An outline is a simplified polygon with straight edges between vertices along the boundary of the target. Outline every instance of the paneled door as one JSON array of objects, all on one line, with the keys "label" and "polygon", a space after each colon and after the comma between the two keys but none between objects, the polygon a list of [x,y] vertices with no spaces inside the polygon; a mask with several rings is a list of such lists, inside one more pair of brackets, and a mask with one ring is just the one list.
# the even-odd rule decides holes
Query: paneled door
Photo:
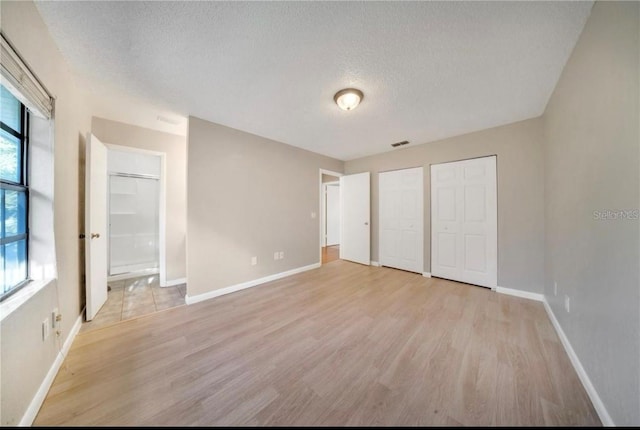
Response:
[{"label": "paneled door", "polygon": [[362,264],[370,265],[370,172],[340,176],[340,208],[341,212],[340,247],[340,258]]},{"label": "paneled door", "polygon": [[379,234],[379,263],[383,266],[391,267],[419,273],[423,273],[423,171],[423,167],[383,172],[379,174],[379,215],[380,219]]},{"label": "paneled door", "polygon": [[496,156],[432,165],[431,169],[431,271],[434,276],[492,288],[497,287],[497,205]]}]

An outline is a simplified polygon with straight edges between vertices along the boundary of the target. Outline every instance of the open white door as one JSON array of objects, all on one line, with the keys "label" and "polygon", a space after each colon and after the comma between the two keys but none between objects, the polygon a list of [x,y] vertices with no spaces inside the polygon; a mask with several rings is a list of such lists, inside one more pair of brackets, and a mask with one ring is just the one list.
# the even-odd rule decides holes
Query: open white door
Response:
[{"label": "open white door", "polygon": [[370,172],[340,176],[340,207],[341,215],[340,244],[340,258],[363,264],[370,265]]},{"label": "open white door", "polygon": [[431,225],[432,229],[431,247],[432,275],[444,278],[492,288],[497,287],[497,207],[496,156],[440,164],[431,166]]},{"label": "open white door", "polygon": [[422,274],[423,268],[423,167],[414,168],[383,172],[379,174],[379,215],[380,219],[379,242],[379,258],[380,265],[415,272]]},{"label": "open white door", "polygon": [[92,134],[88,134],[86,148],[85,215],[86,297],[86,320],[89,321],[93,319],[107,299],[107,211],[106,207],[107,201],[107,147]]}]

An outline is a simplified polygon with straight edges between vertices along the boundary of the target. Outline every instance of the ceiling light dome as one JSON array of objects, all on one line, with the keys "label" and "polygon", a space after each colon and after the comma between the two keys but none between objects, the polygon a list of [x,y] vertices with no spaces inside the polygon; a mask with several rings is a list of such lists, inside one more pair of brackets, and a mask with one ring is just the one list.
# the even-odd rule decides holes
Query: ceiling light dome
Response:
[{"label": "ceiling light dome", "polygon": [[334,100],[339,107],[344,110],[349,111],[355,109],[359,104],[364,97],[362,91],[357,89],[349,88],[348,89],[344,89],[337,92],[334,97]]}]

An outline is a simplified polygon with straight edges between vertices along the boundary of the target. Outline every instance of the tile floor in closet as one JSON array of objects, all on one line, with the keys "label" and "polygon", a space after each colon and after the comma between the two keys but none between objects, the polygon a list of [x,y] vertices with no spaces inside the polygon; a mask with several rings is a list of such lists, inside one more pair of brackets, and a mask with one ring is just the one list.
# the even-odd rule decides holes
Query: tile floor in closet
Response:
[{"label": "tile floor in closet", "polygon": [[122,321],[185,304],[186,284],[169,287],[159,287],[159,278],[157,274],[117,281],[111,281],[107,284],[111,287],[106,302],[92,321],[84,322],[82,327],[81,332],[103,327]]}]

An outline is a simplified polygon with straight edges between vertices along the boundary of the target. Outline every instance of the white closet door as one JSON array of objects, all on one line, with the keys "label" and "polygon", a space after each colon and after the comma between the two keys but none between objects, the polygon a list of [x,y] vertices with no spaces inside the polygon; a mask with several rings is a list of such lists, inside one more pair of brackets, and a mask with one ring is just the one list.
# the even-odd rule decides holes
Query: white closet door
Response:
[{"label": "white closet door", "polygon": [[414,272],[423,273],[423,167],[379,173],[379,196],[380,240],[379,244],[381,265]]},{"label": "white closet door", "polygon": [[444,278],[492,288],[497,287],[497,205],[496,156],[440,164],[431,166],[431,247],[432,275]]},{"label": "white closet door", "polygon": [[340,258],[363,264],[370,265],[370,172],[340,176],[340,208],[341,212],[340,247]]}]

